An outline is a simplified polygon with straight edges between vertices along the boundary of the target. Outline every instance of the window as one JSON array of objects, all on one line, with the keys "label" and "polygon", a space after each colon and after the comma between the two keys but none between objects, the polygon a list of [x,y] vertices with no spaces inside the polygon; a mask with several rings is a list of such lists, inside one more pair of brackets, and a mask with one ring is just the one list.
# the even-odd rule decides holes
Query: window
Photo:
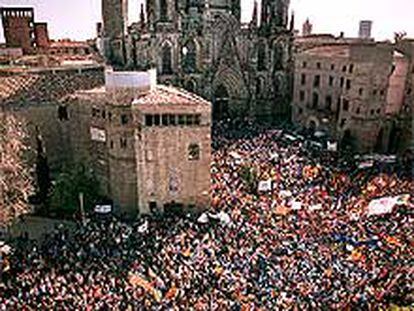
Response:
[{"label": "window", "polygon": [[303,62],[302,67],[305,68],[307,67],[307,62]]},{"label": "window", "polygon": [[312,104],[312,108],[315,109],[318,107],[319,99],[319,95],[317,93],[313,93]]},{"label": "window", "polygon": [[314,78],[314,87],[319,87],[320,85],[320,75],[316,75]]},{"label": "window", "polygon": [[127,148],[127,139],[125,138],[120,138],[120,145],[121,149],[123,149]]},{"label": "window", "polygon": [[266,56],[266,45],[264,42],[260,42],[259,44],[258,51],[258,71],[262,71],[266,70],[267,65]]},{"label": "window", "polygon": [[382,91],[381,89],[380,94],[382,97],[385,93],[385,91],[383,90]]},{"label": "window", "polygon": [[185,125],[185,121],[186,121],[185,115],[178,115],[178,125]]},{"label": "window", "polygon": [[373,95],[377,95],[377,89],[374,89],[373,91]]},{"label": "window", "polygon": [[352,63],[349,68],[349,73],[353,73],[354,67],[354,66]]},{"label": "window", "polygon": [[306,83],[306,76],[307,75],[303,74],[301,76],[301,85],[305,85]]},{"label": "window", "polygon": [[94,107],[92,107],[92,117],[96,117],[99,113],[99,109],[98,109]]},{"label": "window", "polygon": [[196,45],[194,41],[190,40],[185,46],[183,49],[183,55],[182,66],[185,73],[193,73],[197,71],[197,54]]},{"label": "window", "polygon": [[329,86],[333,86],[334,84],[334,77],[333,76],[329,76]]},{"label": "window", "polygon": [[200,125],[201,123],[201,116],[200,114],[196,114],[194,120],[194,125]]},{"label": "window", "polygon": [[153,116],[154,118],[154,124],[155,126],[159,126],[161,123],[161,119],[159,114],[157,114]]},{"label": "window", "polygon": [[381,109],[379,107],[377,110],[377,114],[380,114],[381,113]]},{"label": "window", "polygon": [[186,125],[191,126],[194,124],[194,120],[193,115],[189,114],[191,115],[186,115]]},{"label": "window", "polygon": [[321,69],[321,63],[319,62],[317,62],[316,67],[317,65],[317,69]]},{"label": "window", "polygon": [[58,109],[58,117],[60,121],[64,121],[69,120],[69,118],[68,111],[66,106],[59,106]]},{"label": "window", "polygon": [[191,161],[199,160],[200,158],[200,146],[197,144],[190,144],[190,146],[188,148],[188,159]]},{"label": "window", "polygon": [[273,47],[273,58],[274,66],[273,70],[276,71],[283,70],[284,66],[283,59],[284,61],[284,52],[283,47],[279,44],[278,44]]},{"label": "window", "polygon": [[341,119],[340,126],[342,129],[344,127],[346,123],[346,119]]},{"label": "window", "polygon": [[112,119],[112,113],[110,112],[108,112],[108,120],[111,121]]},{"label": "window", "polygon": [[345,99],[343,101],[343,111],[348,111],[349,109],[349,101]]},{"label": "window", "polygon": [[177,125],[176,119],[176,115],[170,114],[169,116],[168,114],[169,121],[169,125],[175,126],[176,125]]},{"label": "window", "polygon": [[153,116],[151,115],[145,115],[145,125],[149,127],[153,126],[154,122],[153,121]]},{"label": "window", "polygon": [[104,109],[101,114],[102,118],[102,119],[106,119],[106,112]]},{"label": "window", "polygon": [[121,117],[121,123],[122,125],[126,125],[128,122],[128,116],[124,114],[122,114]]},{"label": "window", "polygon": [[171,47],[167,44],[166,43],[162,49],[162,74],[172,74],[172,52]]},{"label": "window", "polygon": [[361,110],[359,106],[356,111],[357,114],[360,114]]},{"label": "window", "polygon": [[160,20],[162,21],[166,21],[168,18],[168,1],[166,0],[160,0]]},{"label": "window", "polygon": [[114,144],[113,140],[110,140],[110,149],[113,149],[114,148]]},{"label": "window", "polygon": [[335,65],[333,64],[331,64],[331,70],[335,70]]},{"label": "window", "polygon": [[346,82],[346,89],[349,90],[351,89],[351,80],[347,79]]},{"label": "window", "polygon": [[358,92],[361,97],[363,94],[363,88],[359,88],[359,91]]},{"label": "window", "polygon": [[327,96],[326,97],[326,108],[330,110],[332,105],[332,97],[333,96],[329,95]]},{"label": "window", "polygon": [[341,77],[340,80],[340,87],[342,88],[344,85],[345,80],[344,77]]},{"label": "window", "polygon": [[347,70],[347,68],[345,64],[342,69],[343,72],[346,72]]},{"label": "window", "polygon": [[305,100],[305,91],[300,91],[299,94],[300,102],[304,102]]},{"label": "window", "polygon": [[168,115],[162,115],[162,125],[164,126],[168,126],[168,122],[169,118],[168,120]]},{"label": "window", "polygon": [[371,109],[370,113],[372,116],[375,112],[375,110],[373,109]]},{"label": "window", "polygon": [[298,113],[300,116],[303,112],[303,109],[301,108],[298,109]]}]

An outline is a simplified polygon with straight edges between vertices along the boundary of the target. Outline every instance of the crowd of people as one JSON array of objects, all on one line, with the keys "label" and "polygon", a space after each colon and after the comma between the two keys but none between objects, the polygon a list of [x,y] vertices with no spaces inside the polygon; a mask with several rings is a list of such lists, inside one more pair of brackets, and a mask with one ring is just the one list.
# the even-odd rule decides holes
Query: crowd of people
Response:
[{"label": "crowd of people", "polygon": [[[326,151],[309,149],[304,141],[286,139],[283,131],[249,127],[232,130],[221,124],[215,131],[214,150],[212,166],[211,205],[203,218],[197,215],[158,217],[143,217],[133,223],[122,222],[113,217],[96,220],[90,219],[73,230],[58,226],[41,244],[23,237],[19,240],[1,276],[0,289],[0,310],[28,309],[101,310],[263,310],[370,309],[393,305],[413,305],[414,244],[413,197],[414,183],[410,172],[398,163],[359,169],[349,161],[345,166],[342,159]],[[387,214],[368,215],[367,208],[372,199],[402,195],[405,200]],[[227,215],[228,221],[222,222],[214,216],[220,213]],[[271,187],[259,189],[262,181]]]}]

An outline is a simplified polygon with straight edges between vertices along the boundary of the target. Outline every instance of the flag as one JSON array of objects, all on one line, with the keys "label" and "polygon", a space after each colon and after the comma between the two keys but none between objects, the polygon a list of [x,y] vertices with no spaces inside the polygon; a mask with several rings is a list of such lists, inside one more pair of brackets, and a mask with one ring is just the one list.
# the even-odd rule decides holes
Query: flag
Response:
[{"label": "flag", "polygon": [[158,302],[162,301],[161,300],[161,294],[159,290],[155,289],[153,285],[149,282],[140,276],[136,274],[130,273],[129,277],[129,281],[132,286],[139,287],[143,288],[146,292],[153,296],[153,298]]}]

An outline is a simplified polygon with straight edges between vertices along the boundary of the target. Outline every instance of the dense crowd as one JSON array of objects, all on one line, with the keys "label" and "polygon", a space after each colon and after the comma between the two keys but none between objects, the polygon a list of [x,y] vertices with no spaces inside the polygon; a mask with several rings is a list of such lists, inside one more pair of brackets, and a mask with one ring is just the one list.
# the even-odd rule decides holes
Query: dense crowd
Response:
[{"label": "dense crowd", "polygon": [[[405,195],[406,201],[384,215],[368,215],[366,211],[370,201],[376,198],[414,193],[411,172],[398,163],[393,165],[379,165],[366,169],[359,169],[350,161],[343,166],[343,160],[325,151],[309,149],[303,140],[287,140],[281,130],[241,129],[231,131],[223,125],[217,131],[227,134],[215,137],[212,171],[211,206],[206,218],[196,215],[142,218],[134,224],[120,222],[114,218],[91,220],[71,231],[62,227],[56,228],[41,244],[22,238],[8,260],[0,285],[0,310],[27,309],[100,310],[274,310],[347,309],[370,309],[393,304],[410,305],[414,304],[413,295],[414,251],[413,198]],[[258,190],[259,181],[269,181],[272,187],[263,191]],[[222,222],[215,216],[221,213],[227,215],[229,221]]]}]

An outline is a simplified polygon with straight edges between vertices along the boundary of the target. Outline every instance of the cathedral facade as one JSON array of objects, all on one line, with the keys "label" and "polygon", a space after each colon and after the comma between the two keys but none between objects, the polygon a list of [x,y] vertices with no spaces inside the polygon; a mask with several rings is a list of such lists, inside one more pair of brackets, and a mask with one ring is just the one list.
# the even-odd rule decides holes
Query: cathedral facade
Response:
[{"label": "cathedral facade", "polygon": [[125,28],[127,0],[117,1],[117,5],[111,5],[112,0],[103,0],[103,34],[104,48],[107,61],[116,68],[144,70],[150,68],[157,68],[159,82],[184,88],[213,102],[213,120],[242,116],[252,116],[264,121],[272,121],[289,118],[290,111],[289,107],[293,73],[292,47],[293,37],[293,18],[288,22],[289,0],[263,0],[260,11],[256,2],[251,21],[247,24],[241,23],[241,9],[240,0],[146,0],[145,6],[141,5],[140,21]]}]

